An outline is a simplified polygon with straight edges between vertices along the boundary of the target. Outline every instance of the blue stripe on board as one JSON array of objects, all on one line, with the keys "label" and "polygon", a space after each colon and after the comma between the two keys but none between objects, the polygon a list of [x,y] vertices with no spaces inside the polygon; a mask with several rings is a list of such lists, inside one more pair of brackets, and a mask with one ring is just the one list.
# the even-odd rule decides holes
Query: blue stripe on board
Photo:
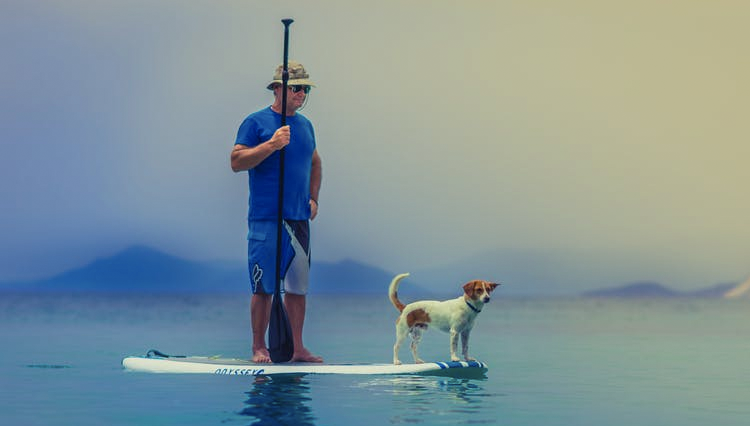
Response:
[{"label": "blue stripe on board", "polygon": [[485,368],[485,365],[483,363],[476,361],[461,362],[459,361],[452,361],[448,362],[435,362],[441,369],[458,368],[474,367],[475,368]]}]

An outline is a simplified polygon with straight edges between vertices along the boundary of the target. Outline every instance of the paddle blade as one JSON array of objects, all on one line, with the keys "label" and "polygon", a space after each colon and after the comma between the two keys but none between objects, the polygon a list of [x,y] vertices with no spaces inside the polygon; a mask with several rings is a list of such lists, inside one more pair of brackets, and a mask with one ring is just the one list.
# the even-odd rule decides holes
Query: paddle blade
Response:
[{"label": "paddle blade", "polygon": [[294,350],[291,328],[284,306],[279,297],[274,296],[270,318],[268,335],[269,345],[269,351],[272,362],[277,363],[287,362],[292,358]]}]

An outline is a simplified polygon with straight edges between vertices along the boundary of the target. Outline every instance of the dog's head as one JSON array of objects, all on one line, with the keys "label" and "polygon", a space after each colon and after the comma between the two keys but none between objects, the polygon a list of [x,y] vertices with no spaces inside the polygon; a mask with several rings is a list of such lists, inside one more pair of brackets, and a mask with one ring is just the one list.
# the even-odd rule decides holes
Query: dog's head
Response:
[{"label": "dog's head", "polygon": [[465,296],[474,301],[480,301],[487,304],[490,300],[490,293],[500,284],[479,280],[474,280],[465,284],[463,288]]}]

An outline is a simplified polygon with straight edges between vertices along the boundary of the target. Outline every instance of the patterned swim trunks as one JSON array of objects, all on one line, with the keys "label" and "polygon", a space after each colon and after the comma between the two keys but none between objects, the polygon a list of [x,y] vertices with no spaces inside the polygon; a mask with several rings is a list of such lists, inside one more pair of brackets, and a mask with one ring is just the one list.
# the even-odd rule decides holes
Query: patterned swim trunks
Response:
[{"label": "patterned swim trunks", "polygon": [[[308,221],[285,221],[282,233],[282,260],[281,264],[282,292],[301,295],[307,294],[309,283],[310,253],[310,230]],[[275,286],[277,225],[276,221],[250,221],[249,225],[248,242],[248,265],[252,289],[253,293],[270,294],[274,292]]]}]

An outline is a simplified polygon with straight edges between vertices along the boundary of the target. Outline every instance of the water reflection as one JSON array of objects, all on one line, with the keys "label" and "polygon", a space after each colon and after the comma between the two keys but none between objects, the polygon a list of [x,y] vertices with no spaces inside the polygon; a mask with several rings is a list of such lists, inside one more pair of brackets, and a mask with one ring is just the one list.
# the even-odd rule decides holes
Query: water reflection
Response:
[{"label": "water reflection", "polygon": [[277,375],[272,377],[268,376],[256,376],[252,390],[245,393],[249,398],[245,401],[246,407],[240,411],[239,415],[252,417],[256,420],[250,425],[283,425],[310,426],[314,425],[315,418],[309,403],[311,399],[309,395],[310,391],[309,382],[304,379],[304,375]]},{"label": "water reflection", "polygon": [[372,392],[383,395],[390,394],[394,403],[394,411],[389,420],[391,424],[414,423],[422,423],[427,419],[444,419],[447,424],[459,424],[463,423],[482,424],[491,424],[497,422],[497,418],[491,414],[490,403],[493,395],[486,392],[479,381],[466,379],[411,376],[400,376],[396,377],[379,378],[360,384]]}]

